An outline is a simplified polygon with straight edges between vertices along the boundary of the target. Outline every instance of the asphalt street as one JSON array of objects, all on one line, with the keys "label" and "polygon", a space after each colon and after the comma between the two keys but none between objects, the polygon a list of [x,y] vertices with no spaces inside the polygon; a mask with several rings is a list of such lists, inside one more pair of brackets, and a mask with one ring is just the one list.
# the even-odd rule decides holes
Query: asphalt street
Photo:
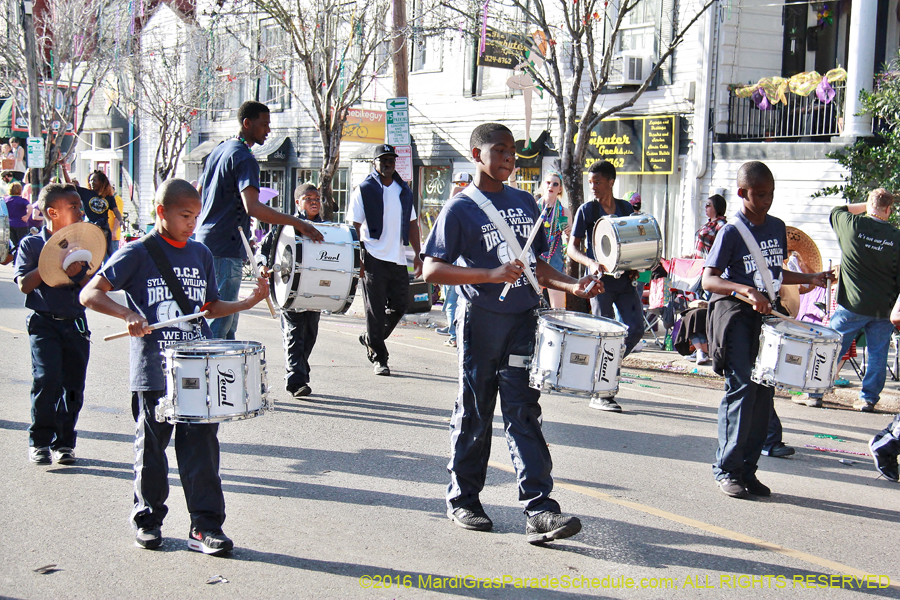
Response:
[{"label": "asphalt street", "polygon": [[[224,529],[237,545],[231,558],[216,558],[189,551],[185,541],[190,526],[173,453],[169,448],[171,493],[162,549],[154,552],[135,548],[129,518],[132,502],[133,424],[130,412],[127,340],[101,342],[103,336],[123,329],[121,321],[89,312],[93,341],[75,465],[42,467],[27,462],[30,362],[23,301],[8,267],[0,267],[0,480],[0,596],[7,598],[670,598],[807,598],[900,597],[900,571],[896,559],[900,488],[878,476],[866,454],[868,439],[889,422],[889,416],[840,410],[814,410],[776,399],[788,442],[798,453],[789,459],[762,458],[759,478],[774,490],[771,498],[729,499],[716,489],[711,470],[722,381],[629,369],[618,399],[625,411],[617,415],[589,409],[587,399],[555,393],[543,396],[544,430],[554,460],[555,496],[565,511],[582,519],[585,529],[571,539],[541,546],[527,545],[499,408],[495,416],[492,458],[482,502],[496,525],[491,533],[466,532],[447,520],[443,498],[447,483],[448,425],[456,391],[456,355],[431,328],[403,325],[389,341],[391,377],[375,377],[356,336],[365,329],[362,318],[324,315],[312,360],[312,395],[305,401],[290,400],[284,390],[280,328],[263,306],[242,314],[237,337],[263,343],[267,347],[268,375],[277,410],[253,419],[225,424],[219,434],[228,518]],[[815,451],[808,444],[847,452]]]}]

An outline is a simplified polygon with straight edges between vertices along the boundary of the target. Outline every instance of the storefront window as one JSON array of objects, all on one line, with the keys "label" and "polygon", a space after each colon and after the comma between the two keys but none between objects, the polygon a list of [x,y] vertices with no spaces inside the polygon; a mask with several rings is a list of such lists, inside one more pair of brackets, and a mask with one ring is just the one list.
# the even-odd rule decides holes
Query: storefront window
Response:
[{"label": "storefront window", "polygon": [[516,175],[516,182],[519,189],[529,192],[533,195],[539,190],[540,184],[540,167],[532,167],[530,168],[519,168]]},{"label": "storefront window", "polygon": [[423,241],[432,228],[435,220],[444,204],[448,199],[452,188],[451,179],[452,175],[450,166],[424,166],[419,168],[418,190],[421,234]]}]

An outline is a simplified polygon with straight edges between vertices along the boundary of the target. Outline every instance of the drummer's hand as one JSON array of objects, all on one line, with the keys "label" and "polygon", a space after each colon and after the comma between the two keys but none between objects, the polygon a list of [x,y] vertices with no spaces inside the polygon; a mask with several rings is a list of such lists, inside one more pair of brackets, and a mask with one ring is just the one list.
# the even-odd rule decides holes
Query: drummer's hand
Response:
[{"label": "drummer's hand", "polygon": [[772,306],[770,300],[764,295],[756,289],[750,289],[746,295],[753,301],[753,306],[756,311],[766,315],[772,314]]},{"label": "drummer's hand", "polygon": [[522,262],[517,259],[513,262],[505,263],[499,267],[490,270],[488,283],[515,283],[522,275],[524,271],[524,266]]},{"label": "drummer's hand", "polygon": [[258,303],[266,298],[269,294],[269,283],[267,275],[260,274],[262,275],[257,279],[257,285],[252,294],[247,299],[251,306],[254,306]]},{"label": "drummer's hand", "polygon": [[423,261],[417,255],[414,259],[413,264],[414,268],[413,273],[415,279],[421,277],[423,269]]},{"label": "drummer's hand", "polygon": [[815,273],[811,281],[812,284],[818,287],[826,287],[829,280],[834,280],[834,270],[830,269],[832,270]]},{"label": "drummer's hand", "polygon": [[598,279],[603,276],[606,272],[604,268],[599,262],[593,261],[591,265],[589,270],[590,274],[595,275]]},{"label": "drummer's hand", "polygon": [[135,337],[142,337],[152,332],[146,319],[142,316],[135,312],[131,312],[125,320],[128,330],[130,336]]},{"label": "drummer's hand", "polygon": [[88,266],[88,263],[84,261],[76,261],[69,265],[65,270],[66,275],[71,278],[75,277],[81,273],[84,268]]},{"label": "drummer's hand", "polygon": [[320,242],[324,241],[323,235],[313,226],[309,222],[299,219],[294,228],[302,235],[310,239],[314,242]]},{"label": "drummer's hand", "polygon": [[[590,275],[588,275],[578,280],[575,295],[584,298],[591,298],[605,291],[603,282],[596,278]],[[593,285],[590,290],[586,289],[593,283]]]}]

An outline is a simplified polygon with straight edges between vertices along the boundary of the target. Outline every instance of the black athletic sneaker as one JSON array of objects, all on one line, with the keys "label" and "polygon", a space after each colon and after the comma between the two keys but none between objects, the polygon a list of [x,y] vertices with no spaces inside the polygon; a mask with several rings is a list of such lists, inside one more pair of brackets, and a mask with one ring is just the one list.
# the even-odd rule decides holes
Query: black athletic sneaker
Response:
[{"label": "black athletic sneaker", "polygon": [[591,408],[611,412],[622,412],[620,405],[615,401],[613,397],[604,397],[600,398],[595,398],[590,401],[589,406]]},{"label": "black athletic sneaker", "polygon": [[744,477],[744,486],[747,493],[755,496],[766,497],[771,496],[771,492],[770,488],[763,484],[754,476],[748,478]]},{"label": "black athletic sneaker", "polygon": [[373,363],[375,362],[375,353],[373,349],[369,345],[367,339],[367,334],[363,333],[365,334],[360,334],[359,339],[360,344],[366,348],[367,352],[367,357],[370,362]]},{"label": "black athletic sneaker", "polygon": [[146,527],[138,528],[135,535],[135,545],[140,548],[153,550],[159,548],[162,543],[161,529],[157,526],[152,526],[150,527]]},{"label": "black athletic sneaker", "polygon": [[308,384],[303,384],[296,390],[292,392],[292,398],[299,399],[311,395],[312,390]]},{"label": "black athletic sneaker", "polygon": [[869,444],[870,452],[873,458],[876,469],[887,479],[893,482],[900,480],[900,469],[898,469],[898,461],[897,456],[893,456],[888,454],[876,451],[874,448],[875,443],[881,439],[882,435],[879,433],[870,440]]},{"label": "black athletic sneaker", "polygon": [[43,465],[47,465],[52,464],[51,451],[49,447],[29,447],[29,459],[31,463]]},{"label": "black athletic sneaker", "polygon": [[726,477],[717,481],[717,484],[720,490],[725,494],[731,497],[738,498],[745,498],[748,492],[742,481],[730,477]]},{"label": "black athletic sneaker", "polygon": [[568,538],[578,533],[582,527],[580,520],[576,517],[549,511],[545,511],[533,516],[528,517],[526,521],[526,539],[528,543],[538,544],[558,539]]},{"label": "black athletic sneaker", "polygon": [[452,521],[459,526],[465,529],[479,531],[491,531],[493,523],[487,515],[480,503],[480,501],[464,507],[459,507],[455,509],[448,509],[447,514]]},{"label": "black athletic sneaker", "polygon": [[76,462],[76,458],[74,450],[68,447],[61,447],[52,451],[53,460],[57,463],[63,465],[71,465]]},{"label": "black athletic sneaker", "polygon": [[189,535],[188,543],[188,547],[193,550],[206,554],[215,555],[221,555],[232,551],[234,546],[232,540],[225,535],[221,529],[211,530],[204,532],[196,528],[192,528]]}]

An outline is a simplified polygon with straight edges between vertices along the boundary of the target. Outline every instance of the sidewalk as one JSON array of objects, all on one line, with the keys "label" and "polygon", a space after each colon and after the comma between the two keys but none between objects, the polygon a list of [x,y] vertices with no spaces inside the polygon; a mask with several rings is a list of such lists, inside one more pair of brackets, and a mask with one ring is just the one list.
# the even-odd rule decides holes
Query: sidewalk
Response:
[{"label": "sidewalk", "polygon": [[[710,381],[724,385],[724,380],[713,372],[710,366],[699,366],[674,351],[660,350],[651,334],[646,334],[644,338],[644,350],[632,354],[623,361],[623,367],[661,371],[669,373],[708,377]],[[853,403],[857,401],[862,382],[847,362],[840,374],[851,383],[849,387],[837,388],[825,395],[823,402],[824,408],[852,410]],[[430,312],[404,315],[401,324],[433,328],[446,326],[446,318],[442,310],[442,305],[433,306]],[[875,412],[891,413],[900,412],[900,381],[893,381],[889,373],[880,399]],[[361,291],[358,291],[353,303],[345,315],[358,318],[365,318]],[[775,396],[787,399],[795,397],[785,391],[777,391]]]}]

